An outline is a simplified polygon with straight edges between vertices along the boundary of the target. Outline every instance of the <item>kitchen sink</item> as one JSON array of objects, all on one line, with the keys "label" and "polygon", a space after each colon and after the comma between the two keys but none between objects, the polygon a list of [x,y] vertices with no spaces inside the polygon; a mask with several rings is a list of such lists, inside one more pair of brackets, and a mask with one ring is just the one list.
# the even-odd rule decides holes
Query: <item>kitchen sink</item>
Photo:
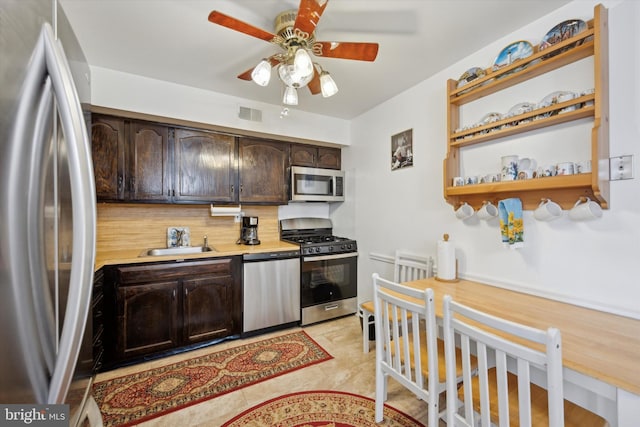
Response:
[{"label": "kitchen sink", "polygon": [[152,256],[175,255],[194,254],[210,252],[214,252],[217,251],[213,248],[208,246],[189,246],[185,247],[159,248],[149,249],[143,252],[140,256]]}]

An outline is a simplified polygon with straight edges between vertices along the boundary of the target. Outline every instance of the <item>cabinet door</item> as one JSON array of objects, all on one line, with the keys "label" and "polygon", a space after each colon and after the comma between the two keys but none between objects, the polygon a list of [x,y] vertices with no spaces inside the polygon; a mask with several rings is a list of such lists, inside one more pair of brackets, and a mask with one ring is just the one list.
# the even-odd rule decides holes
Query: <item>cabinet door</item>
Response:
[{"label": "cabinet door", "polygon": [[131,121],[131,130],[128,169],[130,173],[130,200],[166,201],[171,199],[171,189],[169,155],[168,126],[139,121]]},{"label": "cabinet door", "polygon": [[[94,277],[92,294],[91,313],[92,326],[90,331],[92,338],[92,372],[95,373],[102,369],[104,354],[104,321],[105,317],[104,308],[105,304],[104,289],[104,270],[102,268],[94,273]],[[86,327],[89,328],[89,323]]]},{"label": "cabinet door", "polygon": [[309,145],[299,144],[291,144],[291,164],[295,166],[311,167],[315,167],[316,165],[317,147]]},{"label": "cabinet door", "polygon": [[116,201],[123,200],[125,196],[125,182],[126,178],[125,171],[125,121],[121,118],[94,115],[92,121],[92,154],[96,189],[97,201]]},{"label": "cabinet door", "polygon": [[341,150],[338,148],[313,146],[304,144],[291,144],[291,164],[295,166],[314,167],[332,169],[340,169],[341,165]]},{"label": "cabinet door", "polygon": [[174,164],[175,174],[174,180],[175,192],[174,199],[178,201],[227,202],[233,202],[237,201],[238,190],[237,185],[238,173],[235,160],[236,144],[233,136],[201,131],[181,129],[176,129],[175,134]]},{"label": "cabinet door", "polygon": [[289,178],[289,167],[288,163],[289,155],[289,145],[280,143],[246,138],[241,138],[239,144],[240,192],[239,199],[241,203],[286,204],[288,200]]},{"label": "cabinet door", "polygon": [[317,167],[322,168],[337,169],[338,171],[341,167],[341,150],[338,148],[322,147],[318,147],[317,162]]},{"label": "cabinet door", "polygon": [[115,356],[119,359],[125,359],[172,348],[178,346],[178,299],[179,281],[160,281],[130,286],[120,286],[117,290],[117,338]]},{"label": "cabinet door", "polygon": [[211,275],[183,280],[183,336],[184,344],[188,344],[229,336],[233,328],[233,287],[234,283],[230,275],[224,276]]}]

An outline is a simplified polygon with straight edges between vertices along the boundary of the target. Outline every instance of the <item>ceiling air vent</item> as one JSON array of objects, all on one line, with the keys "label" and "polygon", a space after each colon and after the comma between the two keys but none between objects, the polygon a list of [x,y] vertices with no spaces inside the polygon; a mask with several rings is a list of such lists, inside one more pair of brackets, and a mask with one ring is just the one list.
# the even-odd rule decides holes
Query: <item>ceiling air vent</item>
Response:
[{"label": "ceiling air vent", "polygon": [[239,118],[241,119],[259,122],[263,121],[262,120],[262,114],[261,110],[254,109],[240,106],[239,109]]}]

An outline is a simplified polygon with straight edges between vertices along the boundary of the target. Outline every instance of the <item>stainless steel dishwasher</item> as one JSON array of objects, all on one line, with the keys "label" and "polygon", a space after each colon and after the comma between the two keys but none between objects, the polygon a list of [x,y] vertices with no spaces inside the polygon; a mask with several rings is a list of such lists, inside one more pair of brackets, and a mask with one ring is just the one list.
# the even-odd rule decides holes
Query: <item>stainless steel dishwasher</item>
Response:
[{"label": "stainless steel dishwasher", "polygon": [[300,321],[300,251],[290,251],[244,254],[243,259],[243,268],[244,272],[243,285],[243,334],[263,329],[294,324]]}]

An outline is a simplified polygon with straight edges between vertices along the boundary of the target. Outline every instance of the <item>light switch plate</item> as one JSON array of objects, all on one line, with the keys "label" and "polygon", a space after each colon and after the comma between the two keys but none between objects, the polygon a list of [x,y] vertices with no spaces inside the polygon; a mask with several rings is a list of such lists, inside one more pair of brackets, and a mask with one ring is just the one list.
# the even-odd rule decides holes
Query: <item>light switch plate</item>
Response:
[{"label": "light switch plate", "polygon": [[622,156],[612,157],[609,159],[610,165],[610,180],[613,181],[618,180],[633,179],[633,155],[624,155]]}]

